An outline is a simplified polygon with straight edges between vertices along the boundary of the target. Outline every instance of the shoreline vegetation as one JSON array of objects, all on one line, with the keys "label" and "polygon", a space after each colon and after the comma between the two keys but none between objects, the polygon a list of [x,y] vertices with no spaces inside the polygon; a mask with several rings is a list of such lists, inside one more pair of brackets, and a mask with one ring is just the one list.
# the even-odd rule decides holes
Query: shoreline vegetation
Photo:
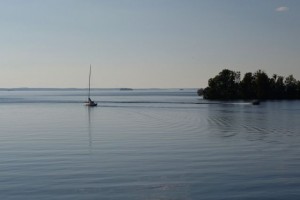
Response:
[{"label": "shoreline vegetation", "polygon": [[208,79],[208,87],[199,89],[197,94],[205,99],[212,100],[251,100],[255,99],[260,100],[287,100],[300,99],[300,81],[295,79],[292,75],[285,77],[275,74],[270,78],[263,70],[259,70],[254,73],[248,72],[244,75],[243,79],[241,79],[241,75],[239,71],[234,71],[227,69],[223,69],[220,73],[213,78]]}]

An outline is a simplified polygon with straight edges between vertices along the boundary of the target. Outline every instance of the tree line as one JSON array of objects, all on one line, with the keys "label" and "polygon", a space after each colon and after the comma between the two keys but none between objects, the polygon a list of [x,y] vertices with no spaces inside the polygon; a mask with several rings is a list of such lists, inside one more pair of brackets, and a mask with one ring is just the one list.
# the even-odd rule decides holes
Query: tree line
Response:
[{"label": "tree line", "polygon": [[208,87],[198,90],[198,95],[203,95],[203,98],[207,99],[216,100],[245,99],[245,100],[256,99],[264,100],[271,99],[269,100],[282,99],[300,99],[300,81],[296,80],[292,75],[285,77],[274,74],[271,78],[263,70],[259,70],[254,73],[249,72],[244,75],[243,79],[241,79],[241,75],[239,71],[233,71],[228,69],[224,69],[217,75],[213,78],[210,78],[208,82]]}]

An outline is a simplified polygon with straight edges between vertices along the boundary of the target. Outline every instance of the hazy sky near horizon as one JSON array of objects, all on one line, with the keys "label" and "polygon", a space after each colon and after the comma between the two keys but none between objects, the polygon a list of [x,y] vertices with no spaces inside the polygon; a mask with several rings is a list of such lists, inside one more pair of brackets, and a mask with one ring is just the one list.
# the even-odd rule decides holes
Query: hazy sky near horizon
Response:
[{"label": "hazy sky near horizon", "polygon": [[109,88],[127,87],[138,88],[166,88],[205,87],[209,78],[214,76],[225,68],[237,71],[241,71],[242,75],[247,71],[254,72],[259,69],[265,70],[270,76],[275,73],[286,76],[292,73],[298,81],[300,77],[300,0],[253,0],[249,1],[235,0],[42,0],[0,0],[0,70],[0,87],[87,87],[89,64],[93,67],[92,87]]}]

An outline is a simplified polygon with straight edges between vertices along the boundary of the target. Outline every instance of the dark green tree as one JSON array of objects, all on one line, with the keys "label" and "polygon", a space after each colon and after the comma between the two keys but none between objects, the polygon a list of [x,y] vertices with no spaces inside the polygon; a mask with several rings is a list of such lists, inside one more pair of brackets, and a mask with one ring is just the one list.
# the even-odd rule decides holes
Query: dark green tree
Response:
[{"label": "dark green tree", "polygon": [[249,72],[245,74],[243,79],[240,84],[240,94],[243,99],[252,99],[256,98],[255,90],[254,86],[255,82],[255,77],[251,74],[253,73]]},{"label": "dark green tree", "polygon": [[259,99],[267,99],[269,98],[270,86],[268,75],[263,71],[262,70],[258,70],[254,75],[255,79],[255,85],[256,97]]},{"label": "dark green tree", "polygon": [[[238,99],[300,99],[300,81],[298,81],[291,75],[285,78],[276,74],[274,74],[270,79],[264,71],[259,70],[253,74],[249,72],[245,74],[242,81],[240,79],[240,72],[237,72],[226,69],[223,69],[218,75],[213,78],[209,78],[208,85],[203,91],[203,98],[208,99],[217,99],[221,100]],[[201,94],[202,90],[199,90],[199,95]]]},{"label": "dark green tree", "polygon": [[198,96],[202,96],[203,94],[204,89],[202,88],[198,89],[197,92]]},{"label": "dark green tree", "polygon": [[297,97],[297,80],[292,76],[294,75],[288,75],[290,76],[286,77],[285,81],[286,93],[286,98],[289,99],[296,99]]},{"label": "dark green tree", "polygon": [[285,97],[285,90],[284,77],[282,76],[277,76],[277,78],[275,84],[275,91],[272,93],[274,93],[273,97],[275,98],[273,99],[284,99]]},{"label": "dark green tree", "polygon": [[204,98],[213,99],[225,99],[223,100],[234,99],[239,98],[238,93],[239,93],[240,73],[241,72],[235,72],[227,69],[223,69],[218,75],[213,78],[209,79],[208,85],[210,85],[203,92]]},{"label": "dark green tree", "polygon": [[221,97],[218,91],[217,86],[216,80],[212,78],[210,78],[208,82],[208,84],[209,86],[204,89],[203,93],[203,97],[206,99],[221,99]]},{"label": "dark green tree", "polygon": [[297,99],[300,99],[300,81],[297,81]]}]

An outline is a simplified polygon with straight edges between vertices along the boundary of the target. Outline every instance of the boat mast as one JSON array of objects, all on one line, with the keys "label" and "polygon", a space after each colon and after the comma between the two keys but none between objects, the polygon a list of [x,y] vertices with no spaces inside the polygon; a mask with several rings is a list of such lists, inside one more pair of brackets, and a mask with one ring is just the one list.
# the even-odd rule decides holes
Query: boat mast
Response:
[{"label": "boat mast", "polygon": [[90,65],[89,78],[89,87],[88,94],[88,98],[90,98],[90,86],[91,72],[91,65]]}]

